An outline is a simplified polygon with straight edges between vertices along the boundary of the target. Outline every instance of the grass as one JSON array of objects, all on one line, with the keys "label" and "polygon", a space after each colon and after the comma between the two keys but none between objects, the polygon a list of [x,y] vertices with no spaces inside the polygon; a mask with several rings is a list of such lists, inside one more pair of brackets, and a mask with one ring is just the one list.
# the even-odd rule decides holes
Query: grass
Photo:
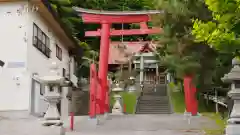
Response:
[{"label": "grass", "polygon": [[226,124],[226,120],[228,119],[221,119],[220,115],[215,113],[211,113],[203,112],[202,115],[207,117],[215,121],[216,123],[219,127],[219,129],[214,129],[216,130],[210,129],[204,129],[204,130],[206,133],[206,135],[223,135]]},{"label": "grass", "polygon": [[[212,129],[202,129],[205,131],[206,135],[223,135],[226,123],[226,119],[222,120],[220,116],[220,115],[215,113],[215,107],[213,103],[209,103],[208,107],[207,108],[205,104],[204,106],[204,99],[199,99],[199,105],[198,107],[199,111],[202,115],[207,117],[215,121],[217,126],[219,126],[219,129],[216,130]],[[185,111],[185,104],[184,93],[180,91],[177,91],[173,92],[170,87],[171,102],[173,105],[174,112],[179,113],[184,113]]]},{"label": "grass", "polygon": [[[119,94],[121,95],[123,100],[123,104],[125,105],[126,109],[126,113],[129,114],[133,114],[135,113],[135,109],[137,97],[138,97],[136,93],[123,92]],[[113,95],[111,95],[111,105],[112,107],[115,102],[115,98],[114,100]]]},{"label": "grass", "polygon": [[183,93],[179,92],[175,92],[171,91],[171,103],[173,104],[173,108],[175,113],[184,113],[185,111],[185,101]]}]

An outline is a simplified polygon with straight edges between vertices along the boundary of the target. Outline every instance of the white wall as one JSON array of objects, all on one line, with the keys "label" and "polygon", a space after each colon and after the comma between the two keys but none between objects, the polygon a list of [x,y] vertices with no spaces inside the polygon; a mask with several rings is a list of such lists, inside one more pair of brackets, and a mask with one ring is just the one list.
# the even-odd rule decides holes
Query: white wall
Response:
[{"label": "white wall", "polygon": [[[76,85],[77,81],[77,78],[73,74],[72,68],[73,64],[73,60],[70,61],[68,50],[64,45],[58,38],[56,34],[52,31],[51,26],[49,26],[43,18],[36,12],[29,12],[28,25],[28,37],[29,41],[28,39],[27,53],[27,67],[29,72],[33,73],[37,73],[40,77],[42,76],[49,75],[50,70],[49,67],[53,61],[57,62],[59,65],[59,72],[62,76],[62,69],[65,68],[66,70],[66,76],[69,72],[69,61],[70,63],[71,67],[71,78],[70,78]],[[50,58],[48,58],[38,50],[38,49],[33,46],[33,23],[35,23],[50,39],[50,47],[51,53]],[[63,88],[62,99],[62,108],[68,108],[68,100],[66,99],[67,89],[69,88]],[[62,60],[59,60],[56,56],[56,43],[62,50]],[[68,113],[68,109],[62,109],[63,113]]]},{"label": "white wall", "polygon": [[[9,3],[0,3],[0,8],[0,59],[6,63],[4,67],[0,71],[0,111],[11,110],[29,110],[30,108],[31,81],[32,77],[32,73],[38,73],[40,77],[49,74],[49,66],[53,60],[59,62],[60,66],[59,72],[62,74],[62,68],[65,68],[68,72],[68,66],[69,58],[67,50],[51,31],[46,25],[39,15],[33,12],[26,12],[26,9],[22,11],[22,15],[17,15],[17,10],[21,10],[25,5],[25,9],[29,4],[25,2],[14,2]],[[51,59],[46,57],[32,45],[33,25],[33,21],[50,37],[51,51]],[[56,52],[55,43],[57,43],[62,49],[63,54],[62,55],[63,59],[60,62],[56,57]],[[24,65],[21,67],[14,67],[10,68],[8,64],[14,62],[19,62]],[[76,77],[73,75],[71,75],[71,79],[76,82]],[[19,77],[19,81],[13,80]],[[17,82],[21,85],[16,85]]]},{"label": "white wall", "polygon": [[[18,16],[17,11],[21,9],[25,3],[24,2],[18,3],[1,3],[0,8],[0,59],[5,61],[5,65],[0,74],[0,111],[5,110],[26,110],[29,106],[28,102],[29,92],[27,81],[29,78],[25,75],[27,51],[27,44],[26,40],[27,26],[27,20],[26,22],[27,15],[25,14]],[[9,63],[13,63],[18,62],[25,64],[20,67],[10,67]],[[16,81],[13,80],[16,76],[20,77],[19,86],[16,85]]]},{"label": "white wall", "polygon": [[[59,71],[62,75],[62,68],[65,68],[67,72],[66,73],[67,75],[69,69],[68,64],[70,60],[68,52],[68,49],[64,46],[62,42],[60,42],[56,35],[51,29],[48,25],[37,12],[31,12],[29,13],[28,24],[28,40],[28,47],[27,56],[28,54],[27,60],[28,64],[27,66],[29,71],[30,71],[33,73],[38,73],[40,77],[41,76],[48,75],[50,70],[49,71],[49,67],[53,61],[57,62],[58,63],[60,68]],[[33,43],[32,39],[33,35],[33,23],[37,24],[37,25],[50,39],[50,46],[51,54],[50,58],[48,58],[38,50],[31,44]],[[62,61],[57,58],[56,55],[56,43],[62,50]],[[74,78],[73,73],[71,73],[71,75],[74,82],[75,76]]]},{"label": "white wall", "polygon": [[[62,68],[68,69],[68,64],[67,64],[69,60],[69,56],[67,51],[62,44],[56,37],[54,33],[52,33],[52,31],[36,12],[30,12],[29,15],[29,22],[28,27],[29,25],[28,36],[28,45],[28,49],[27,53],[28,57],[27,56],[28,66],[28,70],[34,73],[35,72],[39,74],[39,76],[42,76],[49,75],[49,67],[53,61],[57,62],[58,63],[60,68],[59,71],[62,75]],[[50,39],[50,47],[51,53],[50,58],[48,58],[41,52],[36,48],[33,45],[33,39],[32,41],[33,35],[33,23],[35,23]],[[57,43],[59,47],[62,48],[62,61],[59,60],[56,56],[56,45]]]}]

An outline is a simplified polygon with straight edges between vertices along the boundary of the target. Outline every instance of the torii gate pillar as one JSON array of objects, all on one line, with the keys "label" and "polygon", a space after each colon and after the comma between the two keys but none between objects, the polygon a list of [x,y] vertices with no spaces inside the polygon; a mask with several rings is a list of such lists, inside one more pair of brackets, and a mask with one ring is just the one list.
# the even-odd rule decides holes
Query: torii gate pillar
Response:
[{"label": "torii gate pillar", "polygon": [[100,46],[99,69],[98,75],[100,82],[100,89],[101,93],[100,98],[101,96],[100,103],[100,114],[104,114],[105,112],[104,108],[105,109],[106,108],[105,103],[107,89],[107,85],[108,65],[109,49],[110,41],[110,24],[106,22],[105,22],[101,24],[101,39]]}]

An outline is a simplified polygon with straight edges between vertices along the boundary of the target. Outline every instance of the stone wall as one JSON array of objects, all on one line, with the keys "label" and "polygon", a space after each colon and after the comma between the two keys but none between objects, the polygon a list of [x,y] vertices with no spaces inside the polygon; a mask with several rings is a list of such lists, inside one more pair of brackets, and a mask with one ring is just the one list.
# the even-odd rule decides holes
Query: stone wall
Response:
[{"label": "stone wall", "polygon": [[71,96],[71,99],[69,103],[69,112],[74,112],[75,116],[84,115],[88,115],[89,107],[89,92],[87,91],[83,91],[80,89],[75,88],[75,89],[69,91],[68,96]]}]

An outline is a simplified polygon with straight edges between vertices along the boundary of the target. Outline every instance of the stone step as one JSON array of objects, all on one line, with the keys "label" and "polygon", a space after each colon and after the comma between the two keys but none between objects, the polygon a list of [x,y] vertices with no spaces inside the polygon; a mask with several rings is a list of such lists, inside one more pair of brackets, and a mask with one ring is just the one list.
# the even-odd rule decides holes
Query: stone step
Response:
[{"label": "stone step", "polygon": [[152,103],[146,104],[140,104],[142,103],[138,104],[139,108],[141,106],[147,106],[156,107],[160,107],[169,106],[169,104],[150,104]]},{"label": "stone step", "polygon": [[153,101],[145,100],[141,100],[137,103],[140,104],[149,104],[158,105],[159,104],[160,105],[165,104],[169,104],[169,102],[167,101],[159,101],[151,100]]},{"label": "stone step", "polygon": [[148,92],[143,92],[144,97],[145,95],[148,96],[167,96],[167,93],[160,93],[150,92],[152,93]]},{"label": "stone step", "polygon": [[170,101],[166,101],[154,100],[141,100],[137,103],[146,103],[150,104],[148,103],[159,104],[168,104],[169,102]]},{"label": "stone step", "polygon": [[167,111],[163,112],[165,111],[157,112],[146,112],[140,111],[142,112],[136,112],[136,114],[171,114],[171,111]]},{"label": "stone step", "polygon": [[152,112],[159,113],[170,113],[172,111],[168,110],[151,110],[153,111],[145,110],[137,110],[137,113],[154,113]]},{"label": "stone step", "polygon": [[153,108],[149,107],[149,108],[144,107],[140,107],[136,110],[143,111],[161,111],[170,110],[170,107],[165,107]]},{"label": "stone step", "polygon": [[136,110],[136,114],[168,114],[172,113],[170,108],[168,109],[163,109],[159,110],[161,109],[156,110],[152,110],[146,109],[148,110],[142,109],[138,109]]},{"label": "stone step", "polygon": [[153,99],[149,98],[145,98],[141,97],[140,100],[143,101],[153,101],[166,102],[167,101],[168,103],[168,99],[158,98],[151,98]]},{"label": "stone step", "polygon": [[151,103],[149,102],[156,103],[168,103],[170,101],[166,100],[139,100],[139,103]]},{"label": "stone step", "polygon": [[167,93],[166,85],[157,85],[156,91],[154,91],[154,86],[151,90],[150,87],[145,87],[143,94],[140,98],[138,102],[137,108],[136,111],[137,114],[170,114],[171,112],[171,110],[169,100]]},{"label": "stone step", "polygon": [[168,97],[167,96],[163,96],[149,95],[144,95],[140,98],[143,99],[168,99]]},{"label": "stone step", "polygon": [[159,93],[143,93],[144,96],[161,96],[159,97],[163,96],[167,96],[167,94]]},{"label": "stone step", "polygon": [[141,106],[146,107],[144,106],[149,107],[157,107],[155,108],[160,107],[171,106],[168,104],[139,104],[139,107],[143,107]]},{"label": "stone step", "polygon": [[157,108],[158,107],[162,107],[169,106],[169,104],[139,104],[139,107],[143,106],[156,107]]},{"label": "stone step", "polygon": [[150,112],[146,112],[142,111],[140,112],[136,112],[136,114],[171,114],[173,112],[169,111],[160,111]]},{"label": "stone step", "polygon": [[136,109],[149,109],[150,110],[161,109],[159,110],[164,109],[170,109],[170,107],[168,106],[162,106],[156,107],[152,106],[154,107],[148,106],[140,106]]},{"label": "stone step", "polygon": [[158,108],[144,108],[141,107],[137,108],[137,111],[169,111],[170,109],[170,107]]},{"label": "stone step", "polygon": [[146,97],[148,98],[141,97],[140,100],[147,101],[168,101],[168,99],[162,98],[150,98]]}]

